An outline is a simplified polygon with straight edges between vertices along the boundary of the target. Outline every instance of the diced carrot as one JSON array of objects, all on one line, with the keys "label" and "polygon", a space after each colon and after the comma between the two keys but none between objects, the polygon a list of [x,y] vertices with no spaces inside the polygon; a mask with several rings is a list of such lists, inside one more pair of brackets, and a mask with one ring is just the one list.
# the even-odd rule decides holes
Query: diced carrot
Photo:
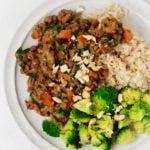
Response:
[{"label": "diced carrot", "polygon": [[32,35],[31,35],[33,39],[38,39],[40,37],[40,33],[39,28],[40,27],[36,26],[32,29]]},{"label": "diced carrot", "polygon": [[126,43],[127,43],[131,40],[133,36],[130,30],[125,30],[123,34],[123,37]]},{"label": "diced carrot", "polygon": [[58,39],[70,39],[72,35],[72,33],[71,29],[64,29],[66,30],[61,30],[57,36]]},{"label": "diced carrot", "polygon": [[112,34],[116,33],[115,32],[115,30],[110,27],[105,28],[103,29],[105,33]]},{"label": "diced carrot", "polygon": [[78,42],[82,42],[80,43],[85,44],[87,43],[87,40],[81,35],[77,37]]},{"label": "diced carrot", "polygon": [[48,106],[52,105],[53,100],[52,99],[50,95],[49,96],[48,92],[44,92],[41,96],[40,100],[41,98],[41,102],[42,100],[44,104]]}]

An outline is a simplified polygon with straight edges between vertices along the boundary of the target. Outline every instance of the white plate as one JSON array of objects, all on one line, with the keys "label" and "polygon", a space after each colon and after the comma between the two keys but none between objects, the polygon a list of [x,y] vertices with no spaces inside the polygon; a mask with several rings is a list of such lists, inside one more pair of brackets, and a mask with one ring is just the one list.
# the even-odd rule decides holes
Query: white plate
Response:
[{"label": "white plate", "polygon": [[[27,78],[19,73],[19,68],[16,64],[15,54],[16,50],[22,45],[24,49],[30,46],[36,42],[31,39],[30,34],[32,27],[37,23],[45,16],[49,14],[54,14],[58,12],[61,8],[76,9],[80,5],[86,6],[86,12],[92,12],[96,9],[101,9],[106,7],[114,2],[120,5],[124,9],[128,11],[128,16],[123,20],[128,24],[133,27],[148,41],[150,41],[150,29],[149,31],[150,23],[150,5],[143,0],[138,0],[134,1],[128,0],[98,0],[78,0],[74,1],[68,0],[49,0],[34,11],[32,13],[24,22],[21,26],[16,33],[12,42],[9,49],[6,61],[5,80],[5,85],[6,93],[9,105],[12,112],[17,122],[23,131],[40,149],[44,150],[55,149],[60,149],[64,150],[66,149],[62,141],[58,137],[57,139],[46,135],[42,130],[41,125],[43,118],[38,115],[33,111],[27,110],[24,101],[28,97],[28,93],[26,91],[27,88],[26,83]],[[112,150],[132,150],[140,148],[140,150],[142,149],[142,145],[146,145],[147,148],[144,150],[147,150],[150,145],[147,141],[150,137],[145,136],[147,135],[141,135],[143,136],[138,136],[137,140],[132,144],[125,146],[112,146]],[[90,150],[92,149],[88,144],[88,146],[81,148],[86,150]]]}]

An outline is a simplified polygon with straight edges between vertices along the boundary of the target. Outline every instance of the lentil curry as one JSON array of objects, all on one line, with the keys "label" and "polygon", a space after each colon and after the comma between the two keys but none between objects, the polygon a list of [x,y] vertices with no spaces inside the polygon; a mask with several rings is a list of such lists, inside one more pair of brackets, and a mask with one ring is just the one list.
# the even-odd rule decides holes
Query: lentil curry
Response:
[{"label": "lentil curry", "polygon": [[43,22],[35,26],[32,31],[32,38],[38,40],[38,44],[34,45],[29,48],[24,50],[21,48],[18,49],[16,53],[17,62],[21,68],[21,73],[28,76],[28,91],[30,94],[30,96],[26,103],[28,109],[32,109],[41,115],[46,116],[54,116],[59,122],[64,123],[68,120],[71,108],[76,101],[90,97],[97,87],[104,85],[108,85],[107,78],[109,74],[109,70],[106,65],[99,65],[98,60],[99,60],[99,56],[105,53],[111,53],[115,55],[118,54],[114,51],[114,47],[121,43],[128,43],[132,38],[132,33],[128,30],[124,29],[121,22],[117,20],[113,17],[107,17],[102,20],[101,25],[97,19],[89,18],[83,18],[81,13],[70,10],[61,10],[58,15],[54,15],[46,17]]}]

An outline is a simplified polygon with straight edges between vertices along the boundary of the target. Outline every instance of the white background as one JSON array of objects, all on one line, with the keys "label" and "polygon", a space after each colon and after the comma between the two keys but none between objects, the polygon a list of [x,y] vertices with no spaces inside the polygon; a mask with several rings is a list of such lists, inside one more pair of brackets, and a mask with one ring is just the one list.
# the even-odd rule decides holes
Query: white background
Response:
[{"label": "white background", "polygon": [[[3,83],[3,74],[5,58],[11,41],[16,31],[25,18],[32,12],[32,10],[39,6],[39,5],[48,0],[0,0],[0,82],[0,111],[0,150],[38,150],[38,148],[28,140],[28,139],[20,129],[16,123],[9,110],[5,97]],[[146,150],[150,149],[143,146],[138,148],[140,150]]]},{"label": "white background", "polygon": [[10,43],[16,31],[20,25],[24,20],[34,9],[47,0],[0,0],[0,82],[0,111],[0,150],[38,150],[38,148],[28,140],[28,139],[20,129],[14,120],[9,110],[6,99],[5,99],[3,83],[3,78],[2,78],[4,67],[5,57],[7,53]]}]

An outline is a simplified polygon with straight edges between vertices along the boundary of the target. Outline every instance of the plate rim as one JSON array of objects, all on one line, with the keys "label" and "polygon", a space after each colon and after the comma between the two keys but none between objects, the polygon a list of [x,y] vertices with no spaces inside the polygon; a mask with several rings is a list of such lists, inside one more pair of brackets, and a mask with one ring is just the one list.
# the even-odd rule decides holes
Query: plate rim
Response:
[{"label": "plate rim", "polygon": [[[8,92],[10,87],[7,87],[7,85],[12,85],[14,93],[15,93],[15,98],[17,99],[16,91],[16,87],[13,87],[17,84],[15,84],[16,64],[14,60],[11,66],[14,65],[14,68],[11,68],[11,70],[13,74],[14,80],[12,81],[7,81],[7,76],[5,76],[6,75],[10,72],[6,69],[3,71],[4,73],[4,78],[3,83],[4,81],[5,97],[6,97],[9,108],[13,117],[17,123],[17,124],[24,134],[26,135],[27,139],[30,139],[35,146],[40,149],[43,149],[40,144],[39,141],[40,138],[40,143],[42,140],[43,144],[42,145],[44,144],[48,146],[47,147],[55,149],[53,150],[59,149],[53,143],[49,143],[38,134],[27,119],[23,112],[22,113],[22,108],[18,107],[21,105],[15,106],[19,109],[16,111],[18,112],[14,111],[11,103],[10,102],[12,92],[11,90],[11,94],[7,94],[10,92]],[[10,45],[7,51],[6,57],[5,60],[5,67],[3,68],[7,68],[7,64],[10,64],[9,60],[6,58],[11,58],[12,56],[13,55],[10,54],[14,54],[14,52],[12,48],[12,47],[16,47],[16,45],[22,45],[18,43],[23,43],[28,31],[33,27],[33,23],[29,25],[24,26],[22,25],[30,20],[31,20],[37,11],[40,11],[37,9],[43,9],[41,8],[47,5],[45,4],[53,4],[53,8],[49,8],[49,12],[58,7],[65,4],[66,3],[74,2],[73,0],[65,0],[59,1],[51,0],[51,2],[49,1],[44,2],[39,6],[34,9],[24,20],[17,30],[13,36],[14,38],[9,45]],[[28,132],[24,130],[25,128],[24,129],[25,124],[26,126],[31,129],[34,135],[31,136]],[[18,34],[20,38],[21,36],[20,40],[17,40],[17,43],[14,44],[17,38],[16,37]],[[17,112],[19,113],[22,114],[18,120]],[[20,29],[21,31],[23,27],[24,28],[26,29],[22,32],[24,33],[20,33]],[[39,20],[38,14],[37,17],[35,20]],[[21,123],[22,121],[26,124]],[[76,1],[80,1],[82,0],[78,0]],[[44,12],[43,10],[43,14],[45,14]],[[27,32],[24,31],[28,30],[27,31]],[[22,115],[23,118],[21,118]],[[87,0],[83,0],[85,1]],[[64,3],[62,2],[66,2]],[[28,130],[27,128],[26,130]],[[38,138],[36,138],[37,136]],[[54,2],[56,3],[53,3]],[[10,65],[9,66],[10,68]],[[35,138],[32,138],[33,137]]]}]

